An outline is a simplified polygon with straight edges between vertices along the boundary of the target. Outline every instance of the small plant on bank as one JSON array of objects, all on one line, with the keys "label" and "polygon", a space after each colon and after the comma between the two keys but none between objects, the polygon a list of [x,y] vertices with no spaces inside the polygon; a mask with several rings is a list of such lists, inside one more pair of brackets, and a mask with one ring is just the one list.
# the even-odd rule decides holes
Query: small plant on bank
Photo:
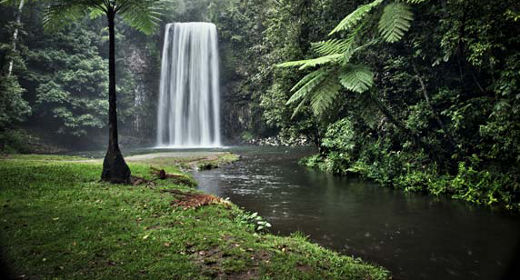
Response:
[{"label": "small plant on bank", "polygon": [[247,225],[252,229],[255,231],[260,232],[267,232],[268,230],[271,226],[272,225],[268,222],[256,212],[252,213],[248,212],[243,212],[236,217],[235,220],[238,224],[243,224]]}]

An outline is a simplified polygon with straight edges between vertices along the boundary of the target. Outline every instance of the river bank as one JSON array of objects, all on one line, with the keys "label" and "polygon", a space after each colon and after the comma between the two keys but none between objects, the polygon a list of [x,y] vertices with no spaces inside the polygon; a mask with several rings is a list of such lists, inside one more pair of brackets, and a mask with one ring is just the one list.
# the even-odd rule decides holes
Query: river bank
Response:
[{"label": "river bank", "polygon": [[[387,279],[390,273],[383,268],[365,263],[358,259],[341,255],[310,242],[301,234],[284,237],[257,232],[250,215],[233,204],[217,198],[208,205],[194,208],[183,202],[183,194],[201,194],[191,188],[166,181],[156,181],[151,185],[128,186],[107,184],[99,181],[100,162],[76,157],[29,155],[4,158],[0,160],[1,194],[0,198],[2,231],[1,240],[3,257],[12,277],[23,279],[43,278],[88,279],[208,279],[212,278],[235,279],[267,278],[288,279]],[[173,167],[165,157],[155,157],[152,164],[149,157],[128,161],[134,175],[150,180],[154,179],[150,172],[150,165],[165,169],[168,173],[186,176],[178,169]]]}]

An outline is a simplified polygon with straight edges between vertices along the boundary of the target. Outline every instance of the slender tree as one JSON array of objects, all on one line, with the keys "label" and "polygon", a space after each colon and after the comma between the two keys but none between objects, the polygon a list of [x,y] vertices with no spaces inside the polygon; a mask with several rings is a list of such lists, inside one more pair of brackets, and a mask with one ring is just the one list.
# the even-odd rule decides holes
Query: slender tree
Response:
[{"label": "slender tree", "polygon": [[[19,30],[21,23],[21,18],[23,9],[25,2],[25,0],[1,0],[0,4],[17,5],[16,21],[16,25],[14,31],[13,30],[12,40],[11,45],[12,43],[11,51],[14,55],[17,49],[17,44],[19,32]],[[12,75],[14,63],[14,59],[11,57],[9,62],[8,67],[7,77],[10,77]]]},{"label": "slender tree", "polygon": [[159,20],[159,11],[163,5],[171,1],[161,0],[58,0],[52,1],[47,1],[48,5],[45,12],[44,23],[45,28],[50,29],[58,28],[74,20],[78,20],[88,14],[93,18],[101,16],[106,16],[109,34],[109,140],[107,152],[104,160],[101,178],[106,181],[114,183],[129,183],[131,172],[122,155],[118,145],[116,89],[115,46],[115,27],[116,15],[118,15],[129,25],[147,34],[151,33],[156,26]]},{"label": "slender tree", "polygon": [[[28,103],[23,97],[25,90],[21,86],[15,73],[16,69],[20,69],[24,67],[24,62],[20,57],[18,42],[19,42],[19,35],[22,31],[22,13],[25,4],[27,4],[28,0],[0,0],[0,7],[4,5],[13,7],[15,19],[12,32],[11,40],[8,47],[2,44],[2,47],[9,50],[4,54],[7,61],[5,70],[3,64],[0,70],[0,130],[4,130],[10,128],[15,124],[25,119],[31,112],[31,108]],[[15,63],[19,64],[16,68]]]}]

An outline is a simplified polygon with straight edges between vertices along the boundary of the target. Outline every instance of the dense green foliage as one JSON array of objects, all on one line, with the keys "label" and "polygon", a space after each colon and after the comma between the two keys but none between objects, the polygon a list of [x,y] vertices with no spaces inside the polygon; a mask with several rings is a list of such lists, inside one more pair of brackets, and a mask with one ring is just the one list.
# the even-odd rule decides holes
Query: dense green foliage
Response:
[{"label": "dense green foliage", "polygon": [[[518,1],[466,0],[429,1],[425,0],[266,0],[178,0],[162,13],[164,22],[185,21],[213,21],[218,27],[221,56],[224,136],[231,141],[278,135],[288,142],[303,134],[320,148],[320,154],[311,158],[307,163],[337,174],[357,173],[400,189],[445,195],[479,204],[496,205],[518,208],[520,200],[520,53],[520,8]],[[0,57],[4,66],[12,57],[16,63],[12,78],[1,75],[0,84],[10,94],[0,96],[0,124],[3,129],[18,125],[60,132],[67,139],[95,139],[106,126],[103,98],[107,81],[101,78],[107,56],[104,23],[87,17],[84,24],[72,26],[53,35],[41,31],[42,4],[30,0],[22,16],[22,30],[17,51],[11,52],[11,34],[16,26],[16,7],[2,7],[0,22],[2,26]],[[162,27],[149,36],[141,35],[122,23],[118,31],[118,74],[119,114],[123,129],[122,142],[136,142],[153,139]]]},{"label": "dense green foliage", "polygon": [[[198,209],[186,209],[170,205],[175,198],[171,193],[160,190],[193,191],[188,187],[163,181],[153,188],[145,186],[111,185],[97,181],[101,162],[82,162],[78,157],[38,156],[31,155],[4,158],[0,160],[0,175],[2,179],[0,191],[2,234],[1,243],[3,256],[14,278],[71,279],[186,279],[244,278],[309,279],[389,279],[389,273],[385,269],[367,264],[358,259],[341,255],[311,243],[302,236],[282,237],[269,234],[260,234],[255,231],[260,225],[254,214],[248,214],[234,205],[225,204],[204,206]],[[134,174],[150,178],[148,163],[132,164]],[[175,173],[181,173],[170,166],[154,165]]]},{"label": "dense green foliage", "polygon": [[[82,144],[86,147],[104,146],[106,135],[108,100],[108,33],[104,19],[96,19],[86,16],[81,21],[57,30],[47,31],[43,28],[45,5],[37,1],[26,1],[21,18],[22,22],[17,51],[13,55],[11,45],[13,28],[2,30],[0,41],[3,45],[0,54],[3,64],[6,68],[11,57],[15,57],[13,76],[7,77],[7,70],[3,69],[1,78],[2,94],[1,116],[0,125],[2,129],[10,129],[20,125],[33,133],[66,146]],[[145,40],[146,36],[141,34],[123,21],[117,30],[116,42],[120,47],[116,49],[117,85],[119,112],[119,119],[123,134],[136,136],[128,136],[124,142],[144,143],[149,139],[137,139],[137,137],[150,134],[155,124],[148,121],[154,117],[156,84],[155,78],[158,66],[155,62],[159,60],[158,43]],[[15,26],[14,17],[17,13],[16,6],[3,6],[1,12],[2,16],[1,25]]]},{"label": "dense green foliage", "polygon": [[54,123],[54,127],[48,127],[61,134],[69,134],[79,136],[85,135],[93,128],[101,128],[105,126],[107,111],[108,101],[105,97],[108,90],[108,69],[106,60],[99,56],[97,46],[102,38],[95,33],[81,28],[79,24],[74,24],[67,29],[42,38],[37,39],[38,45],[29,47],[27,58],[27,63],[31,70],[31,75],[26,76],[27,82],[34,86],[35,98],[34,114],[36,114],[41,118],[49,118],[48,123]]},{"label": "dense green foliage", "polygon": [[299,108],[311,108],[317,119],[332,111],[338,115],[325,126],[325,136],[320,143],[322,154],[309,159],[307,163],[340,174],[351,172],[359,173],[380,182],[410,191],[427,191],[436,195],[445,194],[474,203],[519,208],[520,192],[518,137],[520,131],[518,115],[520,98],[518,84],[520,60],[518,54],[519,38],[518,4],[513,1],[446,1],[439,3],[428,1],[404,1],[415,5],[398,2],[376,0],[358,8],[339,23],[330,35],[340,34],[339,38],[317,43],[314,51],[322,57],[280,64],[285,67],[299,66],[301,70],[316,68],[293,88],[294,93],[288,102],[301,101]]}]

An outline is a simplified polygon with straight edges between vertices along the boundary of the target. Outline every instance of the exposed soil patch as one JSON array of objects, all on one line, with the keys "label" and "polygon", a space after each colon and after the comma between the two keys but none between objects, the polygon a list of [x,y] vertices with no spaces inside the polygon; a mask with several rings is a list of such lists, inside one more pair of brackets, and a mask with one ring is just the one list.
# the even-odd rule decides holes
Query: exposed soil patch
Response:
[{"label": "exposed soil patch", "polygon": [[226,207],[231,207],[231,203],[228,201],[218,197],[208,194],[189,192],[184,192],[177,190],[161,190],[161,192],[165,192],[173,194],[176,198],[176,200],[172,201],[171,205],[175,207],[181,207],[186,210],[187,209],[196,209],[203,206],[208,205],[222,205]]},{"label": "exposed soil patch", "polygon": [[172,174],[168,173],[163,169],[159,169],[152,167],[150,167],[151,171],[151,173],[157,177],[157,179],[163,180],[170,179],[173,183],[178,184],[189,186],[193,186],[192,187],[196,186],[196,182],[191,179],[185,175],[179,174]]}]

